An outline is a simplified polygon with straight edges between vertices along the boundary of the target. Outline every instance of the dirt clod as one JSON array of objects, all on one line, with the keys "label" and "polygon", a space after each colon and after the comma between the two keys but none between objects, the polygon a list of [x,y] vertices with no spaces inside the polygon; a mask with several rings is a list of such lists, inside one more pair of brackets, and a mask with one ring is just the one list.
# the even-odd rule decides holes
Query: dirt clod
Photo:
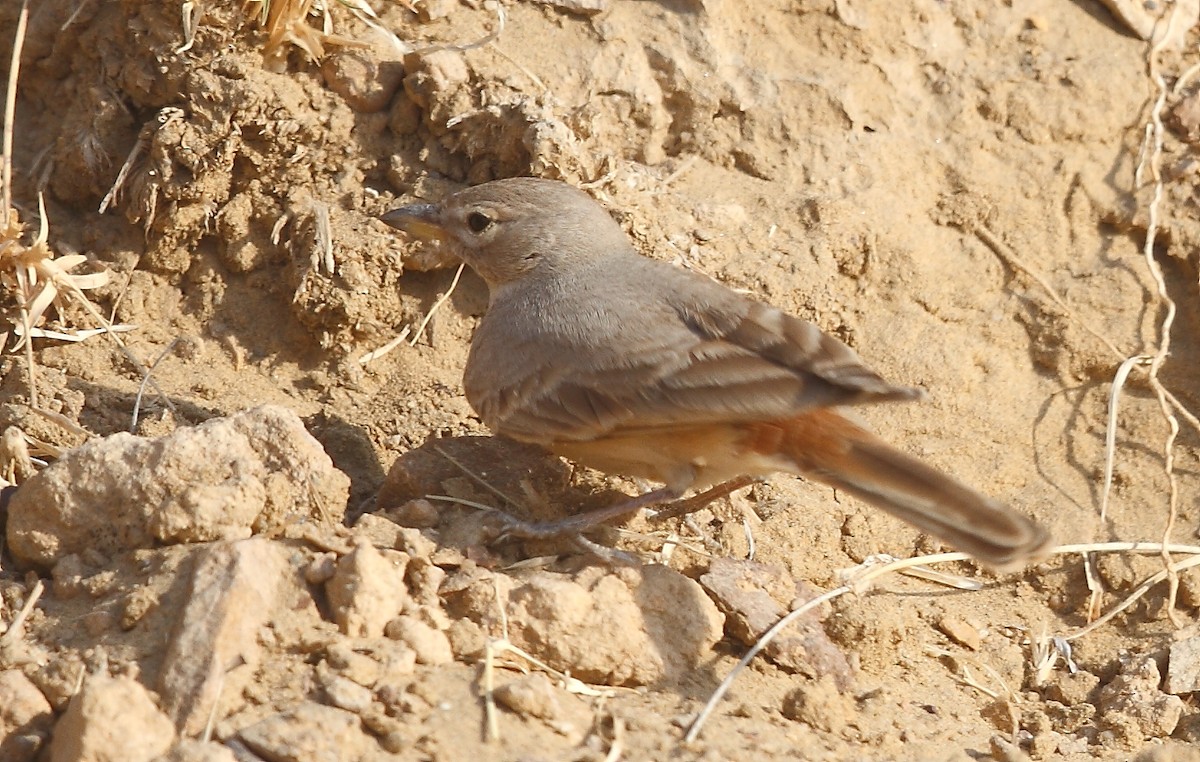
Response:
[{"label": "dirt clod", "polygon": [[401,611],[408,597],[404,581],[404,568],[409,557],[396,551],[381,552],[368,542],[360,541],[352,551],[340,559],[333,576],[324,586],[337,622],[343,633],[355,637],[380,637],[388,622]]},{"label": "dirt clod", "polygon": [[109,677],[105,675],[92,675],[86,679],[55,726],[49,755],[52,762],[66,762],[70,760],[127,760],[131,762],[148,762],[171,749],[177,733],[171,721],[157,706],[152,696],[138,681],[128,677]]},{"label": "dirt clod", "polygon": [[400,616],[387,623],[385,630],[387,637],[403,642],[411,648],[416,655],[418,663],[430,665],[446,664],[453,660],[451,645],[445,634],[416,618],[409,616]]},{"label": "dirt clod", "polygon": [[786,695],[781,712],[789,719],[805,723],[817,729],[829,732],[839,732],[855,719],[856,709],[854,700],[838,686],[836,678],[831,675],[825,675],[818,679],[796,688]]},{"label": "dirt clod", "polygon": [[667,678],[677,678],[694,668],[721,635],[723,618],[695,582],[663,566],[645,566],[638,569],[623,569],[618,576],[598,567],[585,570],[571,579],[541,572],[509,594],[510,638],[516,645],[583,680],[608,685],[645,685]]},{"label": "dirt clod", "polygon": [[50,704],[34,684],[19,669],[0,670],[0,760],[7,762],[25,762],[35,759],[38,751],[48,738],[53,716]]},{"label": "dirt clod", "polygon": [[1168,670],[1164,687],[1165,692],[1173,694],[1185,694],[1200,691],[1200,637],[1193,636],[1184,640],[1171,644],[1168,661]]},{"label": "dirt clod", "polygon": [[361,759],[376,743],[362,731],[357,715],[342,709],[306,702],[287,711],[272,715],[242,730],[238,738],[252,751],[270,762],[299,762],[306,759],[315,762],[332,762]]},{"label": "dirt clod", "polygon": [[[210,545],[196,558],[185,606],[179,614],[172,638],[167,650],[158,684],[163,707],[184,735],[192,736],[200,733],[209,721],[222,692],[228,690],[234,696],[242,686],[230,671],[241,664],[255,666],[260,658],[259,631],[275,606],[280,579],[289,572],[285,549],[262,537]],[[243,680],[250,677],[246,670],[240,670],[235,677]]]},{"label": "dirt clod", "polygon": [[[783,603],[799,602],[814,595],[811,591],[791,580],[782,569],[758,563],[735,561],[731,559],[716,559],[699,581],[713,598],[726,616],[726,629],[746,646],[751,646],[788,612]],[[816,677],[831,675],[841,690],[848,690],[854,683],[853,672],[844,655],[829,639],[822,626],[819,612],[813,612],[773,639],[764,650],[767,656],[784,669]]]},{"label": "dirt clod", "polygon": [[246,538],[254,531],[268,531],[290,520],[307,517],[336,521],[344,509],[348,483],[292,410],[266,406],[152,439],[121,433],[81,446],[28,480],[10,504],[7,539],[13,555],[24,562],[49,566],[62,557],[90,550],[108,554],[160,544]]},{"label": "dirt clod", "polygon": [[1146,737],[1170,736],[1184,712],[1185,704],[1179,697],[1165,693],[1160,689],[1161,676],[1155,659],[1145,656],[1129,656],[1125,660],[1120,673],[1100,689],[1098,705],[1102,723],[1112,730],[1123,743],[1139,743]]}]

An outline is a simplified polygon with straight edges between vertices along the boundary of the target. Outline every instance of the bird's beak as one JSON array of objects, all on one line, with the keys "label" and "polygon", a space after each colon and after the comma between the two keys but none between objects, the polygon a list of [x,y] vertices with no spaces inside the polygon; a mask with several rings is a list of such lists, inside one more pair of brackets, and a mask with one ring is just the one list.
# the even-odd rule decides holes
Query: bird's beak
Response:
[{"label": "bird's beak", "polygon": [[444,240],[450,237],[440,219],[440,208],[433,204],[415,204],[396,208],[381,215],[380,219],[388,225],[403,231],[422,240]]}]

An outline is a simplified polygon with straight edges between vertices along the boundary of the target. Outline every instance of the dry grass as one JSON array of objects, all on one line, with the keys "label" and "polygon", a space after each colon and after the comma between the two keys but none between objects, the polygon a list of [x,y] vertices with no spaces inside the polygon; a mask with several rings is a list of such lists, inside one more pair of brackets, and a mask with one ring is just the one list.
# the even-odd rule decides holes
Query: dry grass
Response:
[{"label": "dry grass", "polygon": [[[778,621],[752,646],[711,695],[684,737],[684,742],[689,743],[697,739],[704,726],[739,674],[780,632],[793,622],[824,604],[850,593],[861,595],[867,593],[878,579],[889,574],[932,564],[970,560],[966,553],[952,552],[897,560],[887,557],[869,558],[862,564],[839,575],[844,581],[841,585],[798,606]],[[1086,635],[1107,623],[1158,584],[1182,570],[1200,565],[1200,546],[1168,545],[1161,543],[1097,543],[1059,546],[1049,552],[1054,555],[1090,554],[1094,553],[1187,554],[1186,558],[1147,578],[1128,596],[1099,619],[1071,634],[1052,638],[1044,635],[1031,644],[1038,675],[1048,671],[1062,654],[1063,650],[1059,643],[1069,643]]]},{"label": "dry grass", "polygon": [[[32,344],[36,327],[42,324],[52,306],[61,311],[67,301],[74,300],[99,319],[104,328],[112,327],[99,313],[84,293],[108,283],[108,272],[75,274],[71,272],[88,260],[85,256],[76,253],[56,258],[49,245],[49,223],[42,198],[38,199],[39,219],[36,233],[32,234],[12,202],[12,152],[16,95],[22,51],[28,15],[28,4],[26,0],[18,20],[9,74],[4,117],[3,158],[3,222],[0,226],[0,286],[16,303],[19,319],[10,326],[19,337],[13,350],[24,347],[29,399],[31,407],[38,407],[38,394]],[[7,340],[7,331],[2,335]]]},{"label": "dry grass", "polygon": [[[28,4],[26,0],[19,15],[10,67],[4,114],[2,197],[0,213],[0,291],[15,304],[17,317],[9,327],[17,337],[12,351],[24,349],[29,407],[42,413],[32,341],[37,338],[79,341],[101,333],[107,335],[147,379],[149,375],[142,363],[131,355],[118,335],[120,331],[129,330],[129,326],[115,326],[84,293],[109,283],[110,273],[106,270],[79,273],[75,271],[89,259],[78,252],[57,257],[50,246],[50,226],[42,196],[38,196],[38,219],[36,232],[22,219],[12,200],[12,163],[15,107],[21,55],[28,16]],[[61,319],[68,304],[79,306],[94,323],[94,327],[68,327],[52,331],[41,328],[54,310]],[[0,335],[0,344],[7,344],[9,333],[8,329]],[[149,382],[161,396],[161,391],[150,378]],[[46,415],[49,420],[56,421],[55,415]]]},{"label": "dry grass", "polygon": [[[516,646],[509,640],[506,598],[499,587],[498,578],[493,577],[493,591],[501,633],[500,638],[489,638],[485,645],[485,654],[482,666],[481,685],[485,711],[485,734],[488,741],[499,741],[501,737],[495,699],[495,670],[497,666],[497,656],[512,655],[554,677],[558,682],[559,687],[573,694],[602,699],[617,695],[617,688],[591,685],[571,676],[568,672],[561,672]],[[616,759],[620,755],[622,728],[618,726],[614,730],[609,752],[605,759]],[[511,663],[506,665],[521,672],[528,672],[527,668],[519,663]]]},{"label": "dry grass", "polygon": [[[329,47],[368,47],[368,43],[336,33],[335,10],[362,21],[401,55],[409,51],[410,47],[380,24],[376,13],[365,0],[244,0],[243,9],[266,33],[263,49],[264,67],[279,72],[286,70],[288,57],[293,49],[299,49],[309,61],[318,62],[325,56]],[[181,54],[191,50],[205,13],[204,0],[185,0],[181,5],[182,44],[174,51]],[[417,1],[406,2],[399,2],[413,12]]]},{"label": "dry grass", "polygon": [[[268,36],[263,46],[264,66],[273,72],[286,70],[288,55],[293,48],[300,49],[308,60],[318,63],[325,55],[329,47],[369,47],[368,43],[336,33],[333,9],[359,20],[381,36],[402,56],[411,48],[379,23],[377,14],[365,0],[246,0],[244,7],[247,13],[252,13]],[[412,10],[412,4],[405,4]]]}]

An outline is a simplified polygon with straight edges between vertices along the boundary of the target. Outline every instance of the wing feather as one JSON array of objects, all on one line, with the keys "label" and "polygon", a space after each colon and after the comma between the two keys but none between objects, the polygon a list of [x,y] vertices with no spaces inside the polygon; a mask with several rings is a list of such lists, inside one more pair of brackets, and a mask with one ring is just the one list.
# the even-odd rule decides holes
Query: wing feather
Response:
[{"label": "wing feather", "polygon": [[[708,279],[664,264],[642,259],[657,271],[647,277],[668,281],[667,297],[657,311],[616,303],[597,311],[594,298],[588,302],[588,325],[580,327],[581,309],[573,309],[573,320],[556,320],[554,315],[521,307],[506,315],[489,313],[476,337],[466,379],[469,399],[492,430],[516,439],[536,442],[589,441],[618,431],[785,418],[814,407],[916,399],[924,394],[920,389],[890,384],[864,365],[854,351],[813,324],[744,297]],[[498,335],[520,340],[517,345],[496,349]],[[488,379],[478,372],[479,365],[499,371]],[[476,349],[491,351],[488,361],[475,357]],[[574,308],[567,299],[556,307],[568,312]]]}]

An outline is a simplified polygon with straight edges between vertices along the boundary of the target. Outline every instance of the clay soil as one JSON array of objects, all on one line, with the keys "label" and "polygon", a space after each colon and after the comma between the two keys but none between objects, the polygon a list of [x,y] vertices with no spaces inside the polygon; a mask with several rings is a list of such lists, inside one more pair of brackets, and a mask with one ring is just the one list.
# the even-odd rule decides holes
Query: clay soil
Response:
[{"label": "clay soil", "polygon": [[[146,0],[43,0],[32,7],[16,106],[14,204],[31,221],[43,191],[53,251],[88,255],[87,270],[113,273],[92,300],[130,329],[122,339],[158,385],[139,395],[143,372],[101,335],[80,343],[36,340],[39,405],[79,425],[71,430],[32,412],[23,352],[4,354],[0,422],[62,449],[127,430],[151,438],[271,402],[294,411],[349,480],[349,499],[317,533],[263,529],[262,538],[290,547],[292,567],[309,571],[306,596],[214,712],[211,737],[246,759],[305,759],[300,741],[269,743],[243,730],[302,703],[347,707],[324,680],[335,646],[355,648],[314,568],[346,557],[364,512],[418,525],[448,580],[472,567],[504,580],[630,578],[567,545],[483,541],[478,510],[438,501],[433,515],[402,506],[419,491],[453,495],[534,517],[557,516],[639,486],[494,445],[462,395],[461,374],[472,329],[487,306],[486,287],[469,271],[422,331],[417,328],[452,281],[454,263],[378,221],[388,208],[500,177],[535,174],[583,186],[611,210],[644,254],[694,269],[817,323],[852,346],[886,378],[928,388],[929,401],[860,411],[881,435],[1042,521],[1061,543],[1162,540],[1172,500],[1164,455],[1169,428],[1143,366],[1134,369],[1119,402],[1112,495],[1100,519],[1110,388],[1122,359],[1157,350],[1165,308],[1143,252],[1154,176],[1135,176],[1155,95],[1148,48],[1096,1],[616,0],[576,9],[535,2],[491,2],[440,0],[372,3],[401,48],[333,2],[333,38],[309,53],[286,39],[275,47],[240,1],[208,0],[188,47],[178,4]],[[1043,678],[1034,669],[1034,641],[1086,625],[1091,598],[1081,555],[1068,553],[1004,576],[960,562],[939,567],[982,584],[968,591],[894,574],[825,608],[809,666],[760,657],[740,676],[697,741],[682,743],[687,724],[747,647],[730,614],[718,642],[641,680],[636,652],[625,674],[587,674],[597,693],[534,683],[551,708],[512,699],[498,710],[499,740],[487,739],[478,644],[501,633],[489,605],[447,604],[431,623],[450,632],[453,660],[426,659],[384,691],[374,682],[359,741],[329,759],[1024,759],[1194,759],[1200,716],[1191,688],[1166,690],[1172,647],[1196,637],[1200,577],[1182,574],[1171,623],[1165,584],[1072,645],[1073,678],[1062,660]],[[910,527],[829,489],[781,475],[683,521],[634,520],[600,539],[699,580],[719,558],[753,557],[795,594],[836,588],[840,573],[877,554],[908,556],[941,549]],[[160,544],[77,555],[54,578],[19,634],[30,656],[0,665],[27,673],[62,717],[71,692],[54,695],[48,675],[132,675],[156,691],[161,651],[173,635],[184,558],[204,543]],[[1164,101],[1163,193],[1152,255],[1178,308],[1160,381],[1186,408],[1200,413],[1195,146],[1200,130],[1196,84],[1185,82]],[[1194,545],[1200,514],[1200,434],[1182,417],[1172,456],[1179,505],[1172,541]],[[1163,566],[1161,557],[1114,553],[1095,557],[1102,612]],[[54,563],[33,563],[0,556],[0,621],[9,622]],[[607,639],[642,626],[636,606],[575,632],[554,637]],[[1187,52],[1162,53],[1168,88],[1196,61],[1194,29]],[[8,62],[19,3],[0,3],[0,60]],[[669,627],[651,634],[662,655],[697,645]],[[365,364],[360,360],[408,327],[417,339]],[[48,328],[90,327],[85,311],[67,305]],[[563,649],[542,648],[553,667],[576,674]],[[60,580],[105,578],[80,592]],[[13,296],[5,294],[6,317],[19,322]],[[496,683],[528,679],[500,668]]]}]

